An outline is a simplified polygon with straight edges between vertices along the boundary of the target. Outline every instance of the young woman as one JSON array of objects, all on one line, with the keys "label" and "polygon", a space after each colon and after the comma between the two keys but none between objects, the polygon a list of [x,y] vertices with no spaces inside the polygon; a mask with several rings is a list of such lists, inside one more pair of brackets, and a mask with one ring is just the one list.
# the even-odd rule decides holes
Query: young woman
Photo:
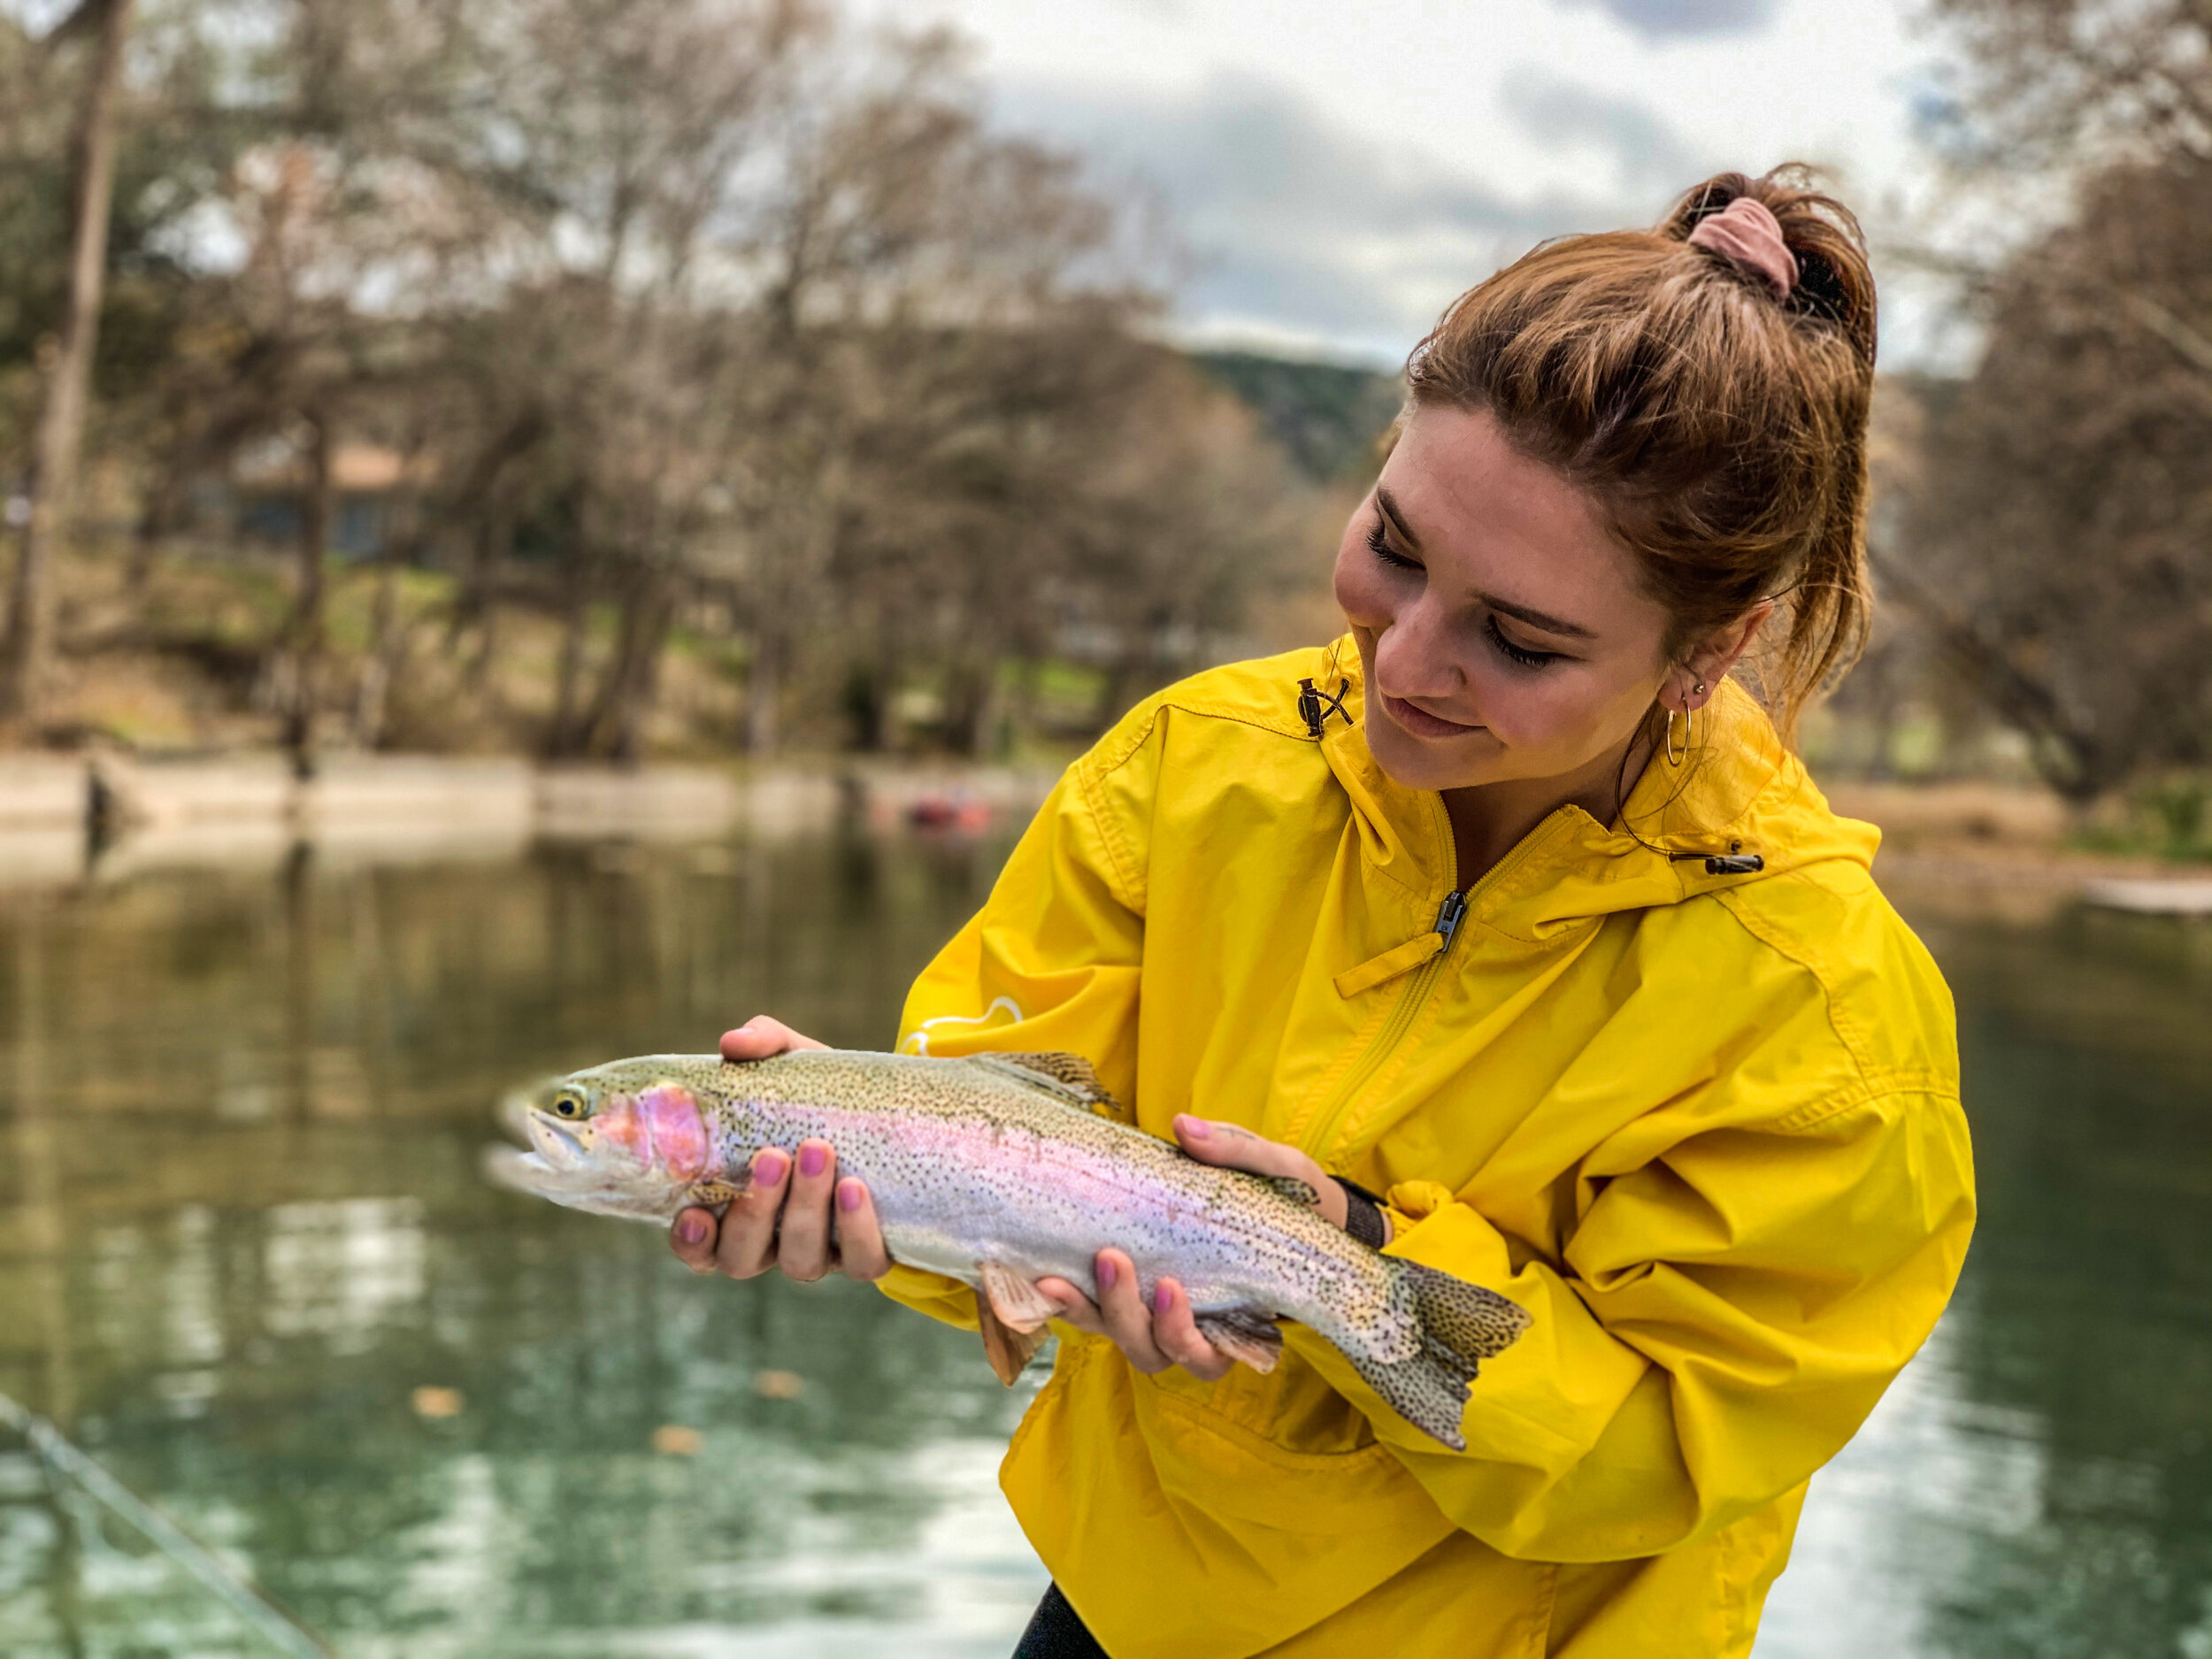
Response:
[{"label": "young woman", "polygon": [[[908,1051],[1066,1050],[1087,1056],[1139,1124],[1208,1161],[1312,1180],[1331,1218],[1520,1303],[1533,1324],[1471,1387],[1456,1454],[1399,1419],[1327,1344],[1296,1328],[1271,1374],[1233,1364],[1200,1337],[1177,1285],[1141,1304],[1125,1255],[1100,1252],[1098,1303],[1048,1279],[1064,1317],[1056,1366],[1012,1442],[1002,1483],[1056,1585],[1021,1651],[1178,1659],[1259,1655],[1732,1655],[1746,1654],[1813,1472],[1839,1450],[1932,1328],[1955,1281],[1972,1222],[1971,1174],[1948,997],[1936,969],[1869,879],[1875,832],[1832,816],[1786,741],[1802,703],[1846,661],[1865,623],[1863,530],[1876,307],[1861,240],[1847,211],[1785,175],[1702,184],[1658,228],[1550,242],[1462,297],[1410,358],[1409,411],[1377,485],[1348,524],[1334,572],[1348,640],[1205,673],[1146,701],[1070,770],[1014,853],[987,905],[916,982],[902,1025]],[[942,1319],[975,1325],[970,1290],[887,1261],[866,1192],[816,1142],[756,1160],[754,1188],[719,1225],[702,1210],[679,1217],[674,1247],[695,1267],[810,1279],[839,1267]],[[723,1040],[734,1059],[807,1041],[759,1019]],[[1729,677],[1748,652],[1766,707]]]}]

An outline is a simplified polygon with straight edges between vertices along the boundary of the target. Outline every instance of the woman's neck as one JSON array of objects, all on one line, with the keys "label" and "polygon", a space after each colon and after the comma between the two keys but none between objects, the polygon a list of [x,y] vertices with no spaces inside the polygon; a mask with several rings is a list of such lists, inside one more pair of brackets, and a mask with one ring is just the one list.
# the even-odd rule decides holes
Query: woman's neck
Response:
[{"label": "woman's neck", "polygon": [[1635,733],[1575,772],[1544,779],[1516,780],[1442,791],[1442,800],[1453,831],[1457,886],[1463,891],[1472,887],[1546,818],[1563,806],[1579,806],[1601,825],[1612,826],[1656,749],[1650,735],[1640,727]]}]

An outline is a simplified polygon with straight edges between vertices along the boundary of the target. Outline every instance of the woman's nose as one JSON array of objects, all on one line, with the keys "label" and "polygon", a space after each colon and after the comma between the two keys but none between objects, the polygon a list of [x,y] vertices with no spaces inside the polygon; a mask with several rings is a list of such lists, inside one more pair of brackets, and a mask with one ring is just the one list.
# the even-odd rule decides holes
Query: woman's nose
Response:
[{"label": "woman's nose", "polygon": [[1419,602],[1400,608],[1378,637],[1376,650],[1377,676],[1382,688],[1395,696],[1430,698],[1452,696],[1463,689],[1465,682],[1448,637],[1428,603]]}]

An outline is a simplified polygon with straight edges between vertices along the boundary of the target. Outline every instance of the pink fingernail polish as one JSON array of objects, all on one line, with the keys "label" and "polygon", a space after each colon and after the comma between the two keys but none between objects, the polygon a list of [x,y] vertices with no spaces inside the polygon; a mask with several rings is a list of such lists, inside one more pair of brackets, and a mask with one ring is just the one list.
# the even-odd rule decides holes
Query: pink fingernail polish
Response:
[{"label": "pink fingernail polish", "polygon": [[1194,1140],[1205,1140],[1210,1138],[1213,1126],[1207,1121],[1186,1114],[1182,1120],[1182,1130],[1185,1137]]},{"label": "pink fingernail polish", "polygon": [[1171,1286],[1164,1281],[1156,1286],[1153,1298],[1153,1307],[1156,1313],[1165,1313],[1172,1306],[1173,1299]]},{"label": "pink fingernail polish", "polygon": [[780,1183],[786,1175],[787,1168],[786,1156],[779,1149],[769,1149],[759,1154],[755,1162],[754,1173],[757,1179],[764,1185],[772,1187]]},{"label": "pink fingernail polish", "polygon": [[1115,1264],[1109,1259],[1102,1257],[1095,1263],[1095,1273],[1101,1292],[1112,1288],[1117,1281],[1118,1273]]},{"label": "pink fingernail polish", "polygon": [[703,1223],[696,1217],[687,1217],[680,1223],[679,1236],[683,1242],[688,1245],[696,1245],[705,1240],[706,1228]]},{"label": "pink fingernail polish", "polygon": [[840,1184],[837,1195],[838,1204],[841,1210],[848,1213],[856,1210],[860,1206],[864,1194],[864,1189],[862,1184],[856,1180],[848,1180]]},{"label": "pink fingernail polish", "polygon": [[827,1156],[826,1148],[818,1144],[808,1143],[799,1148],[798,1164],[800,1174],[809,1178],[818,1176],[826,1166]]}]

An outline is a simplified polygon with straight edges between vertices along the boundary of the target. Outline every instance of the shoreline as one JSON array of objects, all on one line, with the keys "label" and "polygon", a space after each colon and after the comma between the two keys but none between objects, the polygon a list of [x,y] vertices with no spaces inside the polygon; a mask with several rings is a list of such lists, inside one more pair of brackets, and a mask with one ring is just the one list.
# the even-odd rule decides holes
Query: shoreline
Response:
[{"label": "shoreline", "polygon": [[427,757],[334,757],[311,780],[296,780],[282,758],[270,754],[139,763],[97,757],[0,756],[0,888],[45,887],[112,879],[153,868],[271,869],[304,848],[328,864],[492,861],[518,856],[535,841],[701,841],[826,833],[841,825],[880,833],[910,824],[971,834],[1027,818],[1057,780],[1057,769],[933,766],[875,760],[754,768],[652,764],[634,768]]},{"label": "shoreline", "polygon": [[[769,766],[538,764],[518,759],[411,756],[334,756],[311,780],[296,780],[281,757],[265,753],[150,761],[23,754],[0,755],[0,887],[48,887],[153,868],[267,868],[304,846],[331,864],[487,861],[521,855],[534,841],[651,841],[676,842],[825,833],[841,825],[880,833],[910,826],[958,835],[1019,826],[1048,795],[1059,769],[865,759],[783,762]],[[1985,784],[1883,785],[1838,783],[1826,791],[1838,814],[1874,823],[1884,833],[1874,876],[1893,900],[1922,914],[2037,920],[2084,898],[2122,910],[2212,914],[2212,868],[2070,848],[2065,805],[2039,789]]]}]

